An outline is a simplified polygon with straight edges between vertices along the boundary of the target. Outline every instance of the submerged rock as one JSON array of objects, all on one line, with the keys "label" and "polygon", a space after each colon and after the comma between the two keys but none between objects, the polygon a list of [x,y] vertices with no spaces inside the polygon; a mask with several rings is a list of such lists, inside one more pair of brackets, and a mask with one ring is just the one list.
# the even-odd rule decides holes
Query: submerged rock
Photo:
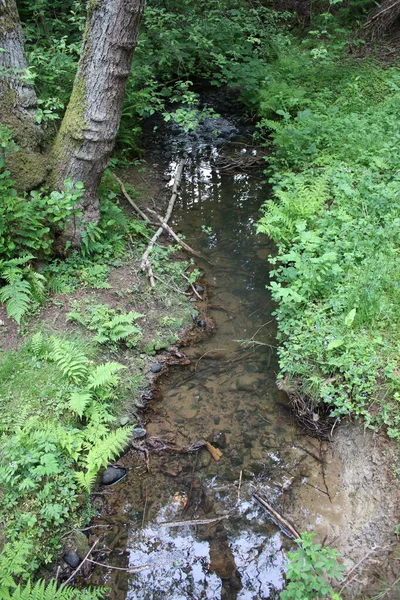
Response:
[{"label": "submerged rock", "polygon": [[126,469],[121,467],[117,467],[109,466],[103,473],[101,483],[103,485],[110,485],[115,483],[124,477],[126,473]]},{"label": "submerged rock", "polygon": [[70,550],[65,554],[64,555],[64,560],[70,567],[75,568],[80,564],[81,560],[79,556],[76,551],[72,550]]},{"label": "submerged rock", "polygon": [[227,443],[226,436],[224,432],[223,431],[219,431],[214,433],[212,439],[212,444],[219,448],[223,449],[226,447]]}]

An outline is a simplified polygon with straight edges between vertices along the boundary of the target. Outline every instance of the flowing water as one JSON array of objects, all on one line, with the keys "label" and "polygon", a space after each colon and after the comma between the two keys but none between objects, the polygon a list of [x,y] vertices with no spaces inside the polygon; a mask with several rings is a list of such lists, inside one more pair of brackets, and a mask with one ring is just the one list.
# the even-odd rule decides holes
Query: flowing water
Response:
[{"label": "flowing water", "polygon": [[[270,193],[260,171],[222,173],[213,165],[216,149],[192,154],[185,167],[179,203],[174,212],[174,229],[184,234],[188,243],[204,254],[212,264],[203,261],[200,294],[207,293],[209,306],[207,324],[216,328],[202,342],[184,350],[192,361],[187,368],[172,368],[162,381],[160,397],[151,403],[147,416],[147,438],[153,440],[150,473],[146,470],[144,453],[124,458],[128,471],[126,478],[108,491],[107,510],[95,523],[109,526],[103,538],[104,562],[133,572],[111,570],[104,580],[104,569],[95,569],[91,583],[105,583],[110,589],[109,598],[115,600],[201,599],[252,600],[278,597],[284,578],[285,549],[291,545],[251,494],[257,489],[283,514],[297,514],[293,507],[301,489],[304,514],[318,507],[320,523],[324,510],[330,510],[319,464],[310,454],[309,442],[298,436],[285,396],[276,386],[277,367],[273,305],[265,286],[268,282],[268,257],[274,250],[272,243],[264,236],[256,234],[254,225],[260,214],[258,209]],[[209,440],[222,451],[222,459],[216,462],[205,448],[189,453],[167,452],[165,446],[175,443],[175,448],[186,448],[200,440]],[[225,517],[221,520],[195,526],[171,526],[172,522],[188,520],[210,520]]]}]

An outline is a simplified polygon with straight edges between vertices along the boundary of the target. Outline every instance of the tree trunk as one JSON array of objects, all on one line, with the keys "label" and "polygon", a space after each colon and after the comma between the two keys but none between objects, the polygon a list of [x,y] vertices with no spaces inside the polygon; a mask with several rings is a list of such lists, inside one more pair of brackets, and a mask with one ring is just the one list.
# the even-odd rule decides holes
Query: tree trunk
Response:
[{"label": "tree trunk", "polygon": [[70,101],[53,148],[54,162],[53,182],[58,189],[62,189],[64,180],[82,181],[85,189],[83,200],[84,222],[79,226],[72,225],[66,235],[74,247],[79,247],[82,230],[82,226],[98,222],[99,214],[98,186],[114,146],[120,120],[127,79],[131,69],[133,52],[137,42],[139,28],[145,0],[90,0],[88,4],[88,17],[81,55]]},{"label": "tree trunk", "polygon": [[24,50],[24,38],[15,0],[0,0],[0,51],[0,122],[13,130],[13,137],[20,149],[20,153],[12,155],[12,163],[7,165],[16,181],[17,188],[24,191],[34,188],[44,181],[46,174],[43,157],[39,154],[42,136],[41,129],[35,122],[35,112],[37,105],[37,98],[32,84],[28,83],[25,78],[27,66]]}]

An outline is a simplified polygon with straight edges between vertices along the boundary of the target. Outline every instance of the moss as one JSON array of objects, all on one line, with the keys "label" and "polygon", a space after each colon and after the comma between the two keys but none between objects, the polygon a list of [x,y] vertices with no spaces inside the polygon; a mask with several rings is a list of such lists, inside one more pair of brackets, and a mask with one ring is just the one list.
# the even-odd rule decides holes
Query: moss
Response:
[{"label": "moss", "polygon": [[[67,164],[69,158],[74,149],[71,145],[72,143],[77,148],[84,138],[83,133],[86,125],[85,118],[86,92],[85,79],[78,74],[75,79],[72,94],[64,117],[59,131],[56,137],[53,148],[53,154],[55,159],[56,169],[63,165]],[[54,180],[57,180],[57,173],[54,173]]]},{"label": "moss", "polygon": [[6,165],[11,174],[12,178],[15,182],[15,187],[18,192],[25,192],[36,188],[45,182],[48,175],[48,157],[22,148],[18,153],[14,153],[7,158]]},{"label": "moss", "polygon": [[46,161],[48,164],[48,157],[44,157],[40,152],[40,148],[42,140],[42,133],[39,127],[35,125],[32,116],[21,111],[17,113],[15,108],[16,102],[15,92],[8,87],[7,85],[3,84],[0,100],[0,113],[2,116],[2,123],[7,126],[12,130],[14,140],[19,148],[19,152],[10,154],[7,159],[7,167],[10,171],[15,182],[16,189],[20,192],[28,191],[36,187],[45,181],[47,174]]}]

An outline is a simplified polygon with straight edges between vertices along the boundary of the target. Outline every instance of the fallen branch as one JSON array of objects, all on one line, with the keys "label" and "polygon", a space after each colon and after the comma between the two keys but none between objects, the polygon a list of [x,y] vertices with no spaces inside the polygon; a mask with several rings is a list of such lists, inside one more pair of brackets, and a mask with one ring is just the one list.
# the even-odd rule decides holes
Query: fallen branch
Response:
[{"label": "fallen branch", "polygon": [[223,455],[223,454],[219,449],[214,447],[213,445],[208,442],[206,442],[205,445],[205,447],[211,455],[212,457],[215,461],[219,461]]},{"label": "fallen branch", "polygon": [[181,239],[172,229],[156,212],[149,208],[148,211],[155,215],[158,220],[159,220],[161,224],[161,228],[168,232],[179,245],[188,252],[209,263],[209,264],[213,264],[206,257],[192,248]]},{"label": "fallen branch", "polygon": [[[150,279],[151,287],[155,288],[154,277],[149,259],[149,255],[156,242],[163,232],[164,227],[160,226],[152,237],[142,257],[140,265],[140,270],[148,273]],[[164,219],[160,219],[162,224],[166,224],[169,220],[176,200],[178,187],[181,180],[185,161],[183,158],[178,165],[175,176],[172,192]]]},{"label": "fallen branch", "polygon": [[109,565],[89,559],[87,561],[95,565],[103,567],[107,569],[114,570],[123,571],[127,573],[131,574],[143,571],[154,567],[163,564],[165,565],[170,563],[165,562],[145,565],[136,567],[126,568],[114,566]]},{"label": "fallen branch", "polygon": [[206,525],[222,521],[229,518],[229,515],[225,515],[217,518],[198,520],[189,520],[170,522],[165,522],[159,523],[160,526],[169,527],[193,526],[202,525]]},{"label": "fallen branch", "polygon": [[99,542],[99,540],[96,540],[84,558],[75,570],[70,576],[61,586],[61,587],[65,587],[75,576],[81,568],[85,562],[89,560],[88,558],[95,547]]},{"label": "fallen branch", "polygon": [[300,538],[300,535],[296,529],[281,515],[261,496],[253,492],[253,497],[266,509],[270,517],[277,526],[281,529],[284,534],[293,539],[296,539]]},{"label": "fallen branch", "polygon": [[126,189],[124,184],[120,178],[118,176],[111,172],[112,177],[115,179],[120,186],[122,194],[123,194],[126,199],[133,208],[138,215],[147,223],[149,222],[149,218],[145,214],[135,203],[129,195]]}]

